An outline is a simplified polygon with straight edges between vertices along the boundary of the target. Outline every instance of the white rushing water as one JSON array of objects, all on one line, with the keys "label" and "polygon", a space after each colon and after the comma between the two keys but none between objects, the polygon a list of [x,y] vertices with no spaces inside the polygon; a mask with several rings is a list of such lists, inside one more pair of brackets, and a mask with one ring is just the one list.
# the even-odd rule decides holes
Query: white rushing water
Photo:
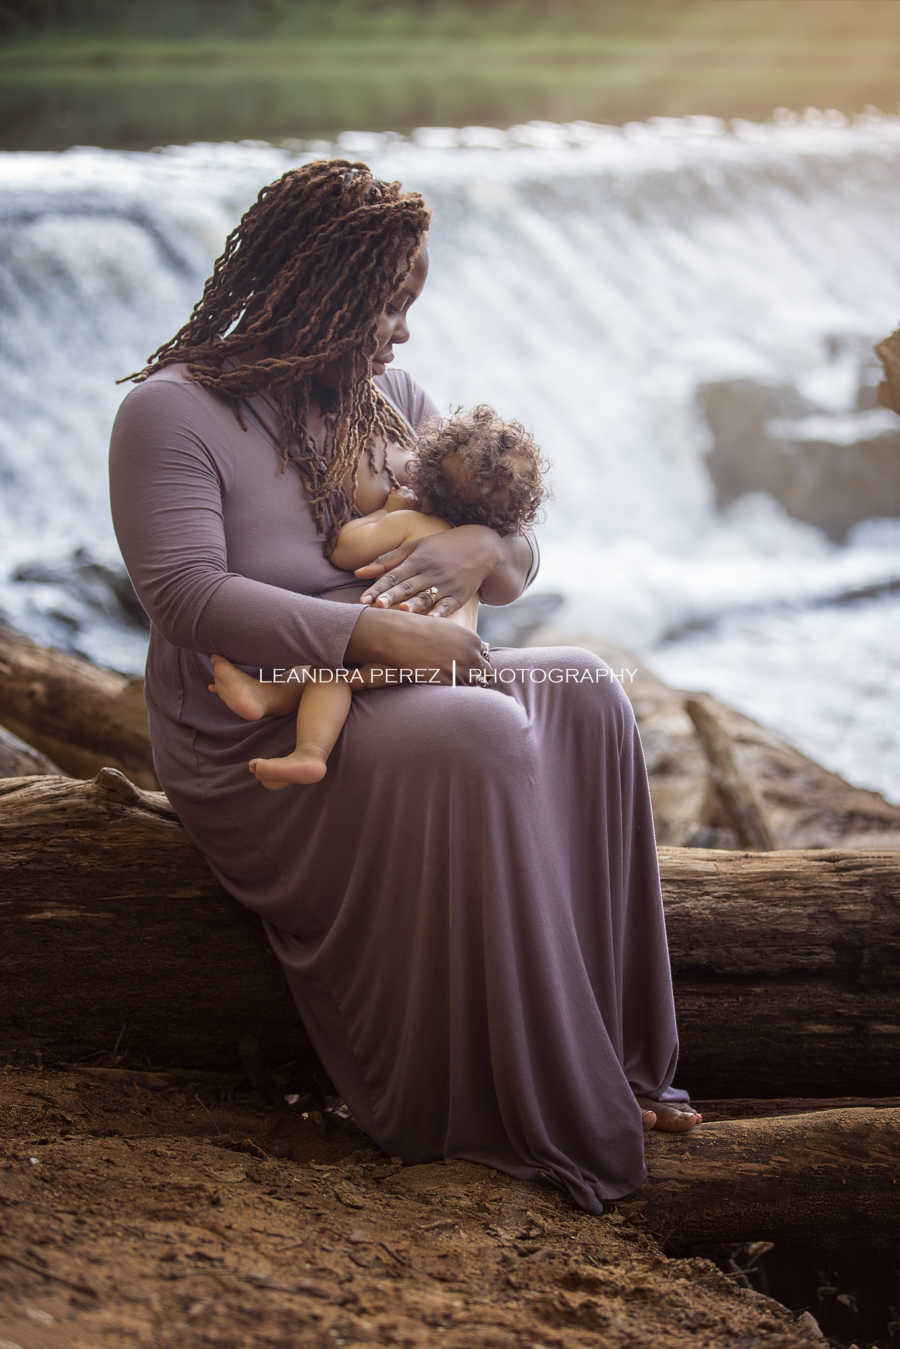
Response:
[{"label": "white rushing water", "polygon": [[815,413],[804,434],[839,445],[857,434],[897,435],[894,414],[861,409],[859,388],[875,379],[871,344],[900,324],[900,119],[827,115],[725,126],[711,118],[662,120],[620,128],[534,124],[511,131],[425,129],[408,138],[349,132],[333,145],[200,144],[145,153],[92,150],[0,154],[0,448],[1,612],[18,627],[122,670],[142,668],[145,641],[54,584],[14,581],[17,566],[66,565],[78,546],[111,565],[120,562],[108,515],[105,460],[110,422],[125,390],[114,385],[184,322],[226,234],[263,184],[304,159],[340,152],[424,192],[434,211],[431,276],[412,316],[412,340],[398,360],[444,408],[486,400],[530,425],[552,463],[552,500],[540,532],[544,566],[536,588],[565,594],[555,626],[628,645],[664,677],[685,687],[710,689],[782,732],[829,766],[900,801],[900,728],[897,716],[900,598],[888,594],[849,606],[824,603],[844,591],[900,577],[900,520],[864,519],[837,545],[819,527],[795,520],[768,494],[753,491],[719,510],[704,460],[712,438],[697,393],[710,382],[741,381],[798,389]]}]

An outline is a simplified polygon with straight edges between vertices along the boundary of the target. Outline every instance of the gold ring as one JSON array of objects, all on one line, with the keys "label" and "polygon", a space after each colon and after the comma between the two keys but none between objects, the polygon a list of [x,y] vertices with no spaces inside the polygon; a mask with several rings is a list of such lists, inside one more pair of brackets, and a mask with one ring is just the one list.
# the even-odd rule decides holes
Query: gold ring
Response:
[{"label": "gold ring", "polygon": [[438,590],[436,586],[433,585],[425,589],[424,594],[429,597],[432,607],[437,600],[438,596]]}]

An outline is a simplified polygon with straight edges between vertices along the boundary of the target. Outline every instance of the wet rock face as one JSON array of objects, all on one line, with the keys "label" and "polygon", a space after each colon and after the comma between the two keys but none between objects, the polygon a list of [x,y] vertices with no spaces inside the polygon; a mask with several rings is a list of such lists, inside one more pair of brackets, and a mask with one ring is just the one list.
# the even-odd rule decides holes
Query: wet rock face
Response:
[{"label": "wet rock face", "polygon": [[879,404],[900,413],[900,329],[897,330],[877,344],[874,349],[882,366],[883,380],[877,387],[877,399]]},{"label": "wet rock face", "polygon": [[841,410],[815,402],[792,386],[766,384],[748,379],[707,383],[698,390],[698,405],[709,429],[712,443],[705,462],[715,489],[717,503],[721,508],[748,492],[767,492],[793,517],[821,528],[833,542],[844,542],[851,528],[863,519],[900,515],[900,421],[894,413],[878,406],[876,396],[877,374],[874,360],[861,362],[856,393]]},{"label": "wet rock face", "polygon": [[564,596],[555,592],[528,592],[507,606],[482,606],[479,615],[479,631],[482,637],[493,645],[514,647],[527,645],[533,633],[542,625],[550,621],[553,615],[564,604]]},{"label": "wet rock face", "polygon": [[57,586],[67,598],[76,602],[76,606],[141,629],[149,628],[147,617],[138,600],[124,567],[114,568],[94,559],[84,546],[73,550],[66,564],[49,564],[42,561],[22,564],[13,572],[12,579],[18,582]]}]

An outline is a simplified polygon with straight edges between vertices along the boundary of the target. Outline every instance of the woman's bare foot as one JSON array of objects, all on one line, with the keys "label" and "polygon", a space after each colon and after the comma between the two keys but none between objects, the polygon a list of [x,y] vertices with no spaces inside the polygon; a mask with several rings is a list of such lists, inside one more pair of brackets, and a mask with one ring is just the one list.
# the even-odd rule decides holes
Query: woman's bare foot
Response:
[{"label": "woman's bare foot", "polygon": [[261,784],[271,790],[279,790],[294,784],[308,784],[318,782],[325,776],[327,768],[325,751],[318,746],[303,743],[297,746],[291,754],[278,758],[256,758],[250,761],[250,769]]},{"label": "woman's bare foot", "polygon": [[[657,1101],[648,1097],[636,1096],[638,1103],[642,1108],[642,1120],[645,1131],[654,1128],[664,1131],[677,1132],[686,1132],[696,1127],[702,1120],[702,1116],[686,1103]],[[654,1117],[651,1123],[647,1122],[650,1115]]]}]

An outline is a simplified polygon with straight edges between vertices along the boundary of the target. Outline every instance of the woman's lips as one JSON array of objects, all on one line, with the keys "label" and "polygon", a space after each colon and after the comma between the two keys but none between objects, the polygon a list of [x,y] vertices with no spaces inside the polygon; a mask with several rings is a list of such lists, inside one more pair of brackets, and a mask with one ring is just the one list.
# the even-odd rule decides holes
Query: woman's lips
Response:
[{"label": "woman's lips", "polygon": [[394,357],[392,352],[376,354],[373,358],[373,364],[378,364],[385,365],[393,361]]}]

